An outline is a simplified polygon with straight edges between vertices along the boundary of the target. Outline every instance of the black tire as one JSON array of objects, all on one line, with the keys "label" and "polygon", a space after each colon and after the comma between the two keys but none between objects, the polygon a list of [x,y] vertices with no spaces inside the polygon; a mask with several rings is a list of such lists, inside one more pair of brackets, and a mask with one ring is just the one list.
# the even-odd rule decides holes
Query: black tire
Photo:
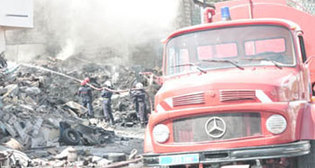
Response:
[{"label": "black tire", "polygon": [[310,153],[306,155],[301,156],[297,158],[297,168],[314,168],[315,166],[315,140],[311,140],[310,143],[311,144]]},{"label": "black tire", "polygon": [[67,145],[78,145],[80,142],[80,136],[79,132],[78,132],[75,130],[71,128],[68,128],[64,130],[62,137],[62,142],[63,142]]},{"label": "black tire", "polygon": [[65,122],[59,122],[60,134],[60,139],[62,137],[64,130],[65,130],[72,127],[71,126],[71,125]]}]

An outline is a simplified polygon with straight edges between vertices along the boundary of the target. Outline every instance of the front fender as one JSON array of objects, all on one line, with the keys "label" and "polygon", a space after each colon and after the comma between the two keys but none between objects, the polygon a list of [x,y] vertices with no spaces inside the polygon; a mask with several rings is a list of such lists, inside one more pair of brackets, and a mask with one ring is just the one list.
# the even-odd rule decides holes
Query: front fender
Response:
[{"label": "front fender", "polygon": [[301,140],[315,140],[315,103],[311,103],[305,110],[303,114],[301,130]]},{"label": "front fender", "polygon": [[153,152],[153,148],[152,144],[151,137],[149,129],[149,126],[147,126],[145,131],[144,144],[144,153],[149,153]]}]

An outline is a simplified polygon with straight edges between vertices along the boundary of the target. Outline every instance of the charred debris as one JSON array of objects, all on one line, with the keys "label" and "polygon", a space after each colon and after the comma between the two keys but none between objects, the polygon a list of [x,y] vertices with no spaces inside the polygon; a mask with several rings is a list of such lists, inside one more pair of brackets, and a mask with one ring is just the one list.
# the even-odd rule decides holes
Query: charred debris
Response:
[{"label": "charred debris", "polygon": [[[116,123],[114,127],[104,122],[100,95],[100,91],[93,90],[95,118],[86,118],[87,109],[80,104],[80,100],[76,93],[80,85],[80,80],[89,77],[93,86],[97,88],[102,88],[105,81],[110,80],[115,90],[127,90],[132,88],[136,80],[143,82],[150,97],[148,107],[153,100],[153,96],[160,86],[153,81],[151,71],[155,74],[159,73],[157,69],[144,69],[139,66],[131,67],[111,65],[104,65],[92,63],[82,64],[75,59],[70,59],[63,61],[52,58],[44,58],[30,64],[5,64],[1,63],[0,92],[0,166],[24,167],[31,166],[106,166],[111,167],[136,165],[140,165],[144,130],[140,128],[134,106],[128,92],[115,93],[112,99],[113,114]],[[151,73],[138,73],[145,71]]]}]

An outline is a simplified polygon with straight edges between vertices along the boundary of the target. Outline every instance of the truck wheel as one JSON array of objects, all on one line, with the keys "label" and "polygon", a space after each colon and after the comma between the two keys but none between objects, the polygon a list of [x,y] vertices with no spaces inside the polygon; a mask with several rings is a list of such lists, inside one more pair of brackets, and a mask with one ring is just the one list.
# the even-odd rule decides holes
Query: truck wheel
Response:
[{"label": "truck wheel", "polygon": [[71,128],[66,128],[68,129],[64,130],[62,138],[62,140],[65,144],[70,145],[78,145],[80,141],[80,137],[79,132],[78,132],[75,130]]},{"label": "truck wheel", "polygon": [[306,155],[301,156],[297,158],[297,168],[314,168],[315,162],[315,140],[311,140],[310,143],[311,144],[310,153]]}]

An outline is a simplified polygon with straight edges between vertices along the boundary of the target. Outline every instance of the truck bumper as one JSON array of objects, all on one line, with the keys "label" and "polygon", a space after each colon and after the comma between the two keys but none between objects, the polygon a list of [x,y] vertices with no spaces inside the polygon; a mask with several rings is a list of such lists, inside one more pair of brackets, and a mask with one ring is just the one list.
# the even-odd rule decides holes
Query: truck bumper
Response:
[{"label": "truck bumper", "polygon": [[223,150],[208,151],[190,152],[171,153],[163,154],[153,154],[149,153],[143,155],[143,159],[144,165],[148,167],[155,166],[169,166],[176,165],[199,164],[207,164],[223,162],[228,162],[249,160],[264,159],[299,156],[308,154],[310,151],[310,145],[309,141],[301,141],[292,143],[276,145],[262,146],[242,148]]}]

